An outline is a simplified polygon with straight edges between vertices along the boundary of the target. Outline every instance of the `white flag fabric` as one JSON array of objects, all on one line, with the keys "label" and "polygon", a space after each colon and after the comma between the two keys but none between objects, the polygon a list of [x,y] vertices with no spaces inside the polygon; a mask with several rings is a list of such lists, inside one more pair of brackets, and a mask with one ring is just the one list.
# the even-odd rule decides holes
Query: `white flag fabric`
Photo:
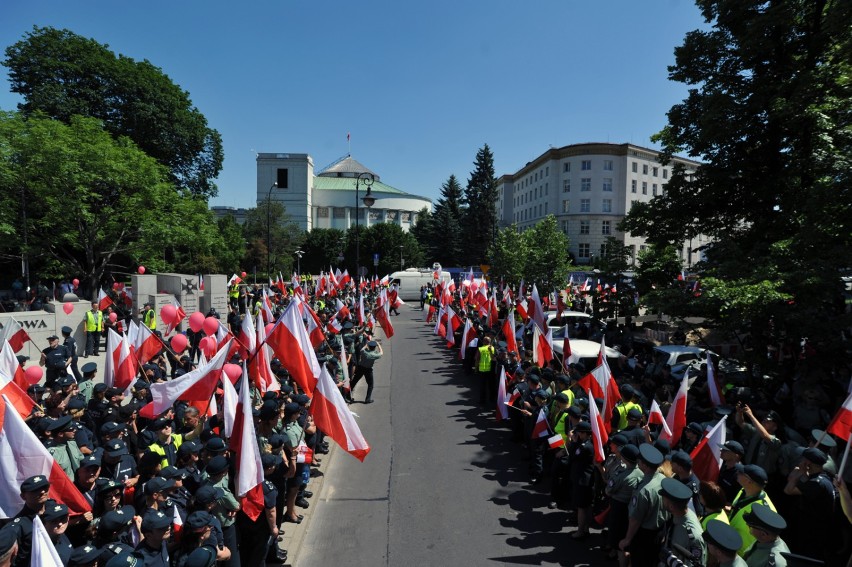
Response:
[{"label": "white flag fabric", "polygon": [[32,521],[32,540],[31,567],[63,567],[63,563],[54,545],[49,536],[40,516],[36,515]]}]

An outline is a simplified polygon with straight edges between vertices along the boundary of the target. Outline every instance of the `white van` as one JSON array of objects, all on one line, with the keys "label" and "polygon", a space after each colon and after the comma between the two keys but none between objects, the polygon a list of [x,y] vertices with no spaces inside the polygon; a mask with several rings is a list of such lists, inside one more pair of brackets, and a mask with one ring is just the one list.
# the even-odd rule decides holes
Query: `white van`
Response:
[{"label": "white van", "polygon": [[[390,283],[398,285],[399,297],[404,301],[419,301],[421,287],[434,282],[434,270],[430,268],[409,268],[403,271],[399,271],[395,272],[390,275]],[[450,272],[439,270],[441,280],[445,282],[451,281],[451,276]]]}]

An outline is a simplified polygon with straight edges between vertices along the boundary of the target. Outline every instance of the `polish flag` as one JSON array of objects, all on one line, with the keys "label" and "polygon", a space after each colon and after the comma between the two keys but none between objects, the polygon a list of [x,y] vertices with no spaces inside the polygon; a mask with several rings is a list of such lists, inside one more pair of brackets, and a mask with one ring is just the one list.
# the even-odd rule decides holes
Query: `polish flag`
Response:
[{"label": "polish flag", "polygon": [[535,284],[533,284],[531,297],[532,301],[530,311],[530,315],[538,327],[543,331],[546,327],[546,320],[537,288]]},{"label": "polish flag", "polygon": [[135,355],[132,353],[129,341],[126,335],[120,337],[110,328],[109,332],[114,334],[120,341],[119,348],[110,352],[112,359],[114,371],[114,379],[113,386],[126,391],[133,383],[137,374],[137,363]]},{"label": "polish flag", "polygon": [[9,343],[15,353],[20,352],[26,342],[30,341],[31,339],[27,332],[23,328],[19,322],[13,318],[9,318],[0,331],[0,342],[5,341]]},{"label": "polish flag", "polygon": [[521,397],[521,392],[516,389],[514,389],[506,404],[510,406],[513,406],[516,401]]},{"label": "polish flag", "polygon": [[378,282],[382,286],[386,286],[389,284],[390,280],[390,276],[391,275],[387,274]]},{"label": "polish flag", "polygon": [[693,464],[692,470],[700,480],[711,482],[716,482],[720,471],[722,462],[721,453],[721,446],[725,444],[726,440],[726,430],[725,425],[727,416],[723,416],[721,420],[708,432],[704,436],[691,453]]},{"label": "polish flag", "polygon": [[222,375],[222,370],[228,359],[228,352],[230,348],[229,342],[215,354],[211,360],[188,373],[171,381],[156,383],[150,385],[152,400],[140,410],[139,415],[149,419],[154,419],[171,407],[177,400],[192,401],[208,401],[214,393],[218,382]]},{"label": "polish flag", "polygon": [[430,304],[425,306],[424,311],[426,313],[425,320],[428,324],[437,311],[435,306]]},{"label": "polish flag", "polygon": [[662,425],[662,432],[664,432],[666,436],[671,437],[672,433],[667,422],[666,421],[656,400],[652,400],[652,402],[649,413],[648,422],[649,425],[654,424]]},{"label": "polish flag", "polygon": [[351,313],[349,309],[340,299],[336,299],[335,308],[336,306],[337,311],[334,316],[343,320],[351,318]]},{"label": "polish flag", "polygon": [[548,442],[550,449],[554,449],[566,446],[565,445],[565,441],[561,434],[556,434],[548,438]]},{"label": "polish flag", "polygon": [[229,379],[221,381],[223,393],[223,426],[225,437],[229,439],[233,437],[234,424],[236,419],[237,406],[239,397],[234,386]]},{"label": "polish flag", "polygon": [[173,511],[172,532],[174,536],[179,536],[182,530],[183,524],[183,520],[178,510],[180,508],[177,506],[173,506]]},{"label": "polish flag", "polygon": [[49,493],[50,497],[68,506],[70,514],[76,515],[91,511],[91,506],[41,442],[27,425],[6,396],[0,397],[0,518],[13,518],[25,505],[20,493],[20,487],[24,480],[33,476],[46,476],[50,483]]},{"label": "polish flag", "polygon": [[508,286],[508,284],[506,284],[503,290],[503,301],[506,306],[506,308],[511,310],[512,304],[512,295],[511,291]]},{"label": "polish flag", "polygon": [[44,525],[40,516],[36,515],[32,521],[32,529],[31,540],[32,544],[31,555],[31,565],[35,565],[41,567],[63,567],[63,563]]},{"label": "polish flag", "polygon": [[553,352],[553,344],[552,329],[548,328],[547,333],[543,333],[539,327],[535,324],[534,329],[534,337],[533,341],[534,351],[534,362],[541,367],[545,367],[554,357]]},{"label": "polish flag", "polygon": [[590,278],[587,277],[579,290],[583,293],[587,293],[591,288],[590,283]]},{"label": "polish flag", "polygon": [[447,342],[447,348],[453,348],[455,345],[455,341],[454,332],[448,327],[445,334],[445,338]]},{"label": "polish flag", "polygon": [[241,358],[246,360],[253,355],[257,349],[256,332],[254,321],[250,314],[246,313],[242,320],[238,340]]},{"label": "polish flag", "polygon": [[671,436],[667,437],[665,433],[661,433],[660,437],[666,439],[674,446],[679,443],[683,429],[685,428],[687,423],[686,418],[687,392],[688,388],[688,377],[685,375],[681,382],[679,389],[671,406],[667,415],[667,422],[668,428],[671,432]]},{"label": "polish flag", "polygon": [[522,320],[527,319],[529,315],[527,309],[528,305],[526,301],[519,298],[516,303],[516,308]]},{"label": "polish flag", "polygon": [[525,298],[525,288],[524,279],[521,279],[519,286],[518,292],[518,296],[519,300],[524,300]]},{"label": "polish flag", "polygon": [[267,341],[281,362],[305,394],[311,395],[317,383],[320,373],[320,367],[304,324],[300,315],[298,306],[302,301],[294,299],[279,319],[268,336]]},{"label": "polish flag", "polygon": [[296,449],[297,453],[296,458],[296,462],[300,464],[312,464],[314,451],[308,447],[303,441],[298,445]]},{"label": "polish flag", "polygon": [[333,334],[340,334],[343,329],[343,325],[335,315],[329,322],[326,327],[327,331]]},{"label": "polish flag", "polygon": [[263,315],[263,319],[264,323],[270,323],[274,322],[274,316],[271,303],[269,289],[268,291],[265,287],[262,291],[261,311]]},{"label": "polish flag", "polygon": [[556,296],[557,316],[561,316],[562,312],[566,311],[567,308],[562,298],[561,292],[554,292],[555,296]]},{"label": "polish flag", "polygon": [[543,406],[539,411],[536,422],[535,422],[531,438],[534,439],[538,438],[547,437],[550,435],[550,432],[545,413]]},{"label": "polish flag", "polygon": [[35,404],[26,392],[28,385],[23,368],[19,364],[12,348],[8,342],[4,342],[0,355],[0,394],[6,397],[22,417],[29,416]]},{"label": "polish flag", "polygon": [[344,348],[341,349],[338,355],[339,362],[343,377],[342,386],[345,392],[351,392],[351,386],[346,353]]},{"label": "polish flag", "polygon": [[302,305],[308,313],[306,320],[307,331],[312,347],[315,349],[326,340],[321,321],[315,311],[310,306],[308,303],[304,302]]},{"label": "polish flag", "polygon": [[473,327],[471,319],[466,319],[465,326],[462,335],[461,339],[460,352],[460,357],[463,361],[466,356],[466,351],[470,343],[477,334],[475,328]]},{"label": "polish flag", "polygon": [[199,274],[198,280],[199,282],[199,290],[201,291],[205,291],[204,280],[203,274]]},{"label": "polish flag", "polygon": [[363,462],[370,449],[345,401],[325,367],[323,366],[320,372],[310,407],[310,413],[313,417],[317,427],[330,437],[342,448],[359,460]]},{"label": "polish flag", "polygon": [[99,288],[98,299],[98,309],[101,311],[105,310],[109,306],[113,305],[112,299],[106,294],[102,288]]},{"label": "polish flag", "polygon": [[237,473],[235,483],[235,495],[241,502],[241,510],[254,522],[264,510],[264,499],[263,490],[264,472],[256,436],[252,411],[252,402],[248,374],[244,364],[241,380],[233,436],[230,441],[231,448],[236,454],[236,465]]},{"label": "polish flag", "polygon": [[496,419],[499,421],[509,419],[509,414],[507,405],[508,401],[507,388],[506,384],[507,382],[505,368],[501,365],[498,387],[496,413]]},{"label": "polish flag", "polygon": [[299,296],[297,297],[304,298],[304,292],[301,286],[300,280],[296,274],[294,273],[291,280],[292,284],[292,292],[294,297]]},{"label": "polish flag", "polygon": [[708,389],[713,406],[716,407],[724,405],[725,401],[721,388],[716,376],[716,372],[710,354],[709,349],[706,353],[707,381],[708,385]]},{"label": "polish flag", "polygon": [[617,401],[621,399],[621,395],[617,384],[605,358],[600,365],[596,367],[579,381],[578,384],[582,389],[591,391],[593,395],[590,399],[590,407],[595,397],[604,398],[604,411],[603,415],[604,423],[604,428],[608,434],[610,431],[612,414]]},{"label": "polish flag", "polygon": [[608,441],[608,436],[606,427],[606,423],[598,411],[597,405],[592,395],[591,390],[587,390],[589,397],[589,409],[593,443],[595,452],[595,462],[603,462],[605,458],[604,449]]},{"label": "polish flag", "polygon": [[238,275],[234,273],[229,280],[227,284],[227,287],[231,287],[239,284],[243,281]]},{"label": "polish flag", "polygon": [[389,310],[387,294],[383,289],[373,313],[376,319],[381,327],[386,338],[389,339],[394,336],[394,329],[389,317]]},{"label": "polish flag", "polygon": [[347,270],[346,268],[342,274],[341,273],[339,285],[341,288],[345,287],[348,283],[352,281],[351,277],[348,272],[348,268]]},{"label": "polish flag", "polygon": [[172,333],[177,327],[186,317],[186,313],[179,302],[174,298],[172,298],[171,304],[175,307],[176,313],[174,320],[168,324],[167,329],[165,334],[168,335]]},{"label": "polish flag", "polygon": [[832,434],[841,439],[849,439],[852,428],[852,394],[850,394],[833,418],[826,429],[826,432]]},{"label": "polish flag", "polygon": [[570,340],[568,331],[568,327],[566,324],[564,328],[563,349],[563,359],[562,361],[564,370],[567,370],[569,365],[572,363],[576,363],[580,360],[579,356],[573,354],[570,344]]},{"label": "polish flag", "polygon": [[366,320],[365,311],[364,300],[363,293],[359,295],[358,316],[358,325],[360,326],[364,324]]},{"label": "polish flag", "polygon": [[518,347],[515,335],[515,322],[514,313],[510,310],[507,317],[504,321],[503,328],[502,330],[507,344],[506,348],[508,352],[518,352]]},{"label": "polish flag", "polygon": [[162,344],[157,336],[145,325],[136,325],[134,330],[128,333],[128,339],[132,338],[133,347],[140,364],[144,365],[146,363],[159,353],[162,348]]},{"label": "polish flag", "polygon": [[249,371],[250,377],[257,388],[262,393],[269,391],[280,391],[280,385],[273,372],[270,365],[271,357],[269,347],[265,344],[266,338],[266,333],[261,314],[257,314],[256,327],[256,335],[254,343],[256,345],[254,356],[250,361],[249,366]]}]

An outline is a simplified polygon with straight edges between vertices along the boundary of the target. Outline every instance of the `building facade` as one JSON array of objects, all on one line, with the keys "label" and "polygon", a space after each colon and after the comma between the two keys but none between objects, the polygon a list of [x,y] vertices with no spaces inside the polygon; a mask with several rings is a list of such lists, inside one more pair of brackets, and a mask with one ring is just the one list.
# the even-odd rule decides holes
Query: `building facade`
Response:
[{"label": "building facade", "polygon": [[[516,224],[519,230],[529,229],[549,214],[555,215],[559,226],[570,241],[569,252],[579,264],[590,264],[601,255],[607,238],[612,236],[630,249],[631,262],[635,265],[639,252],[645,249],[645,240],[617,230],[617,226],[635,203],[650,201],[654,196],[664,194],[674,163],[683,164],[688,171],[695,171],[700,162],[677,157],[665,167],[659,163],[659,152],[631,144],[585,143],[549,149],[513,174],[504,175],[498,179],[498,216],[501,228]],[[699,260],[698,254],[692,251],[707,242],[706,237],[698,236],[691,242],[685,242],[679,255],[687,268]]]},{"label": "building facade", "polygon": [[[348,155],[316,174],[311,156],[307,154],[262,153],[257,155],[257,203],[260,207],[268,199],[282,204],[293,222],[306,231],[315,228],[334,228],[345,230],[356,224],[356,210],[359,217],[358,224],[365,226],[383,222],[395,223],[406,232],[414,225],[417,213],[425,207],[431,211],[432,203],[430,199],[407,193],[381,181],[380,176]],[[358,184],[359,191],[356,200],[356,183],[361,173],[371,173],[374,178],[371,188],[371,196],[376,199],[375,204],[368,208],[361,202],[367,191],[363,176]]]}]

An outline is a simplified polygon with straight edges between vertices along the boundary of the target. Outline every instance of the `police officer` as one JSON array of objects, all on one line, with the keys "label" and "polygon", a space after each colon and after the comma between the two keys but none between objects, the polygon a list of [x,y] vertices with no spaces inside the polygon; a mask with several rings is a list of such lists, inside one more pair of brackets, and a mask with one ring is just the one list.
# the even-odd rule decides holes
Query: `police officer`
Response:
[{"label": "police officer", "polygon": [[785,519],[767,506],[760,504],[755,504],[749,513],[745,514],[745,520],[755,541],[743,554],[743,558],[749,567],[786,567],[787,563],[786,559],[782,554],[790,551],[787,545],[778,535],[787,527]]},{"label": "police officer", "polygon": [[737,555],[737,551],[742,547],[743,542],[739,533],[732,527],[719,520],[713,520],[709,521],[704,532],[703,537],[707,545],[707,550],[708,556],[714,557],[718,563],[719,567],[748,567],[746,562]]},{"label": "police officer", "polygon": [[827,461],[827,455],[818,448],[810,447],[803,451],[800,463],[790,474],[784,490],[785,494],[798,497],[798,506],[795,525],[796,540],[792,542],[797,552],[819,560],[828,560],[833,541],[838,541],[837,522],[833,521],[836,504],[834,487],[831,477],[822,469]]},{"label": "police officer", "polygon": [[78,382],[79,394],[84,400],[86,404],[91,400],[95,384],[94,381],[97,370],[97,364],[94,362],[88,362],[81,367],[82,376],[77,380]]},{"label": "police officer", "polygon": [[59,339],[56,335],[52,335],[47,338],[49,346],[42,351],[39,364],[45,367],[45,372],[46,378],[45,387],[52,388],[58,378],[67,374],[67,368],[71,361],[67,354],[65,347],[59,344]]},{"label": "police officer", "polygon": [[103,314],[98,308],[98,302],[92,302],[90,310],[86,312],[84,320],[84,329],[86,336],[86,344],[84,358],[94,354],[96,357],[99,353],[100,336],[104,329],[104,321]]},{"label": "police officer", "polygon": [[664,508],[671,514],[671,521],[668,526],[664,542],[664,549],[688,565],[699,566],[706,565],[707,546],[702,537],[702,528],[698,518],[688,505],[693,496],[692,490],[681,482],[673,478],[664,478],[661,482],[661,493]]},{"label": "police officer", "polygon": [[693,462],[689,454],[682,450],[676,450],[669,456],[674,477],[690,489],[693,494],[692,500],[693,510],[698,516],[704,516],[704,507],[701,503],[699,493],[700,485],[700,481],[692,470]]},{"label": "police officer", "polygon": [[51,432],[53,441],[48,448],[56,463],[63,469],[70,479],[74,479],[75,473],[84,457],[75,440],[77,429],[74,425],[71,415],[58,418],[47,427],[47,431]]},{"label": "police officer", "polygon": [[383,354],[381,346],[374,340],[370,340],[361,351],[355,370],[350,383],[350,395],[354,390],[356,385],[360,380],[362,376],[365,380],[368,388],[364,402],[365,404],[373,403],[372,394],[374,381],[373,368],[375,361],[379,359]]},{"label": "police officer", "polygon": [[156,313],[151,302],[145,302],[142,309],[140,311],[141,318],[144,325],[152,331],[156,331],[157,325],[157,320]]},{"label": "police officer", "polygon": [[656,470],[664,460],[663,453],[648,443],[639,446],[640,451],[638,465],[644,476],[637,486],[628,508],[629,521],[626,535],[619,543],[619,549],[630,552],[631,564],[636,565],[654,565],[658,558],[660,543],[659,534],[669,514],[662,508],[662,501],[659,493],[664,475]]},{"label": "police officer", "polygon": [[35,516],[43,514],[48,500],[48,494],[50,483],[47,477],[42,475],[37,475],[28,478],[22,483],[20,492],[25,504],[21,511],[15,516],[11,523],[17,527],[18,553],[14,565],[21,567],[29,567],[32,548],[32,532],[33,528],[32,521]]},{"label": "police officer", "polygon": [[[268,546],[276,541],[279,533],[276,515],[276,506],[277,490],[274,484],[267,479],[262,484],[264,503],[264,510],[254,521],[241,510],[237,515],[237,524],[240,537],[240,563],[247,566],[262,565],[267,555]],[[264,454],[261,459],[265,478],[273,474],[282,461],[280,456],[269,454]]]},{"label": "police officer", "polygon": [[78,367],[78,354],[76,341],[73,337],[71,327],[67,326],[62,326],[61,331],[63,338],[63,347],[67,350],[67,355],[70,359],[69,367],[71,370],[74,377],[78,383],[82,380],[82,376]]},{"label": "police officer", "polygon": [[572,505],[576,510],[578,530],[572,535],[572,539],[583,539],[589,536],[589,524],[592,502],[594,498],[594,450],[591,439],[592,431],[590,422],[582,421],[573,430],[574,439],[568,449],[569,461],[569,477],[572,487],[571,495]]},{"label": "police officer", "polygon": [[101,426],[104,422],[104,415],[109,407],[109,401],[104,397],[109,387],[104,382],[93,385],[92,392],[92,396],[88,403],[87,413],[90,417],[95,427],[95,431],[99,431]]},{"label": "police officer", "polygon": [[160,511],[150,511],[142,518],[141,532],[144,537],[136,547],[135,552],[143,559],[145,567],[169,567],[169,555],[167,545],[167,541],[170,535],[173,517]]},{"label": "police officer", "polygon": [[48,500],[45,506],[45,510],[41,517],[45,530],[54,546],[63,565],[67,565],[73,550],[73,547],[66,533],[68,527],[69,517],[68,506],[54,500]]}]

